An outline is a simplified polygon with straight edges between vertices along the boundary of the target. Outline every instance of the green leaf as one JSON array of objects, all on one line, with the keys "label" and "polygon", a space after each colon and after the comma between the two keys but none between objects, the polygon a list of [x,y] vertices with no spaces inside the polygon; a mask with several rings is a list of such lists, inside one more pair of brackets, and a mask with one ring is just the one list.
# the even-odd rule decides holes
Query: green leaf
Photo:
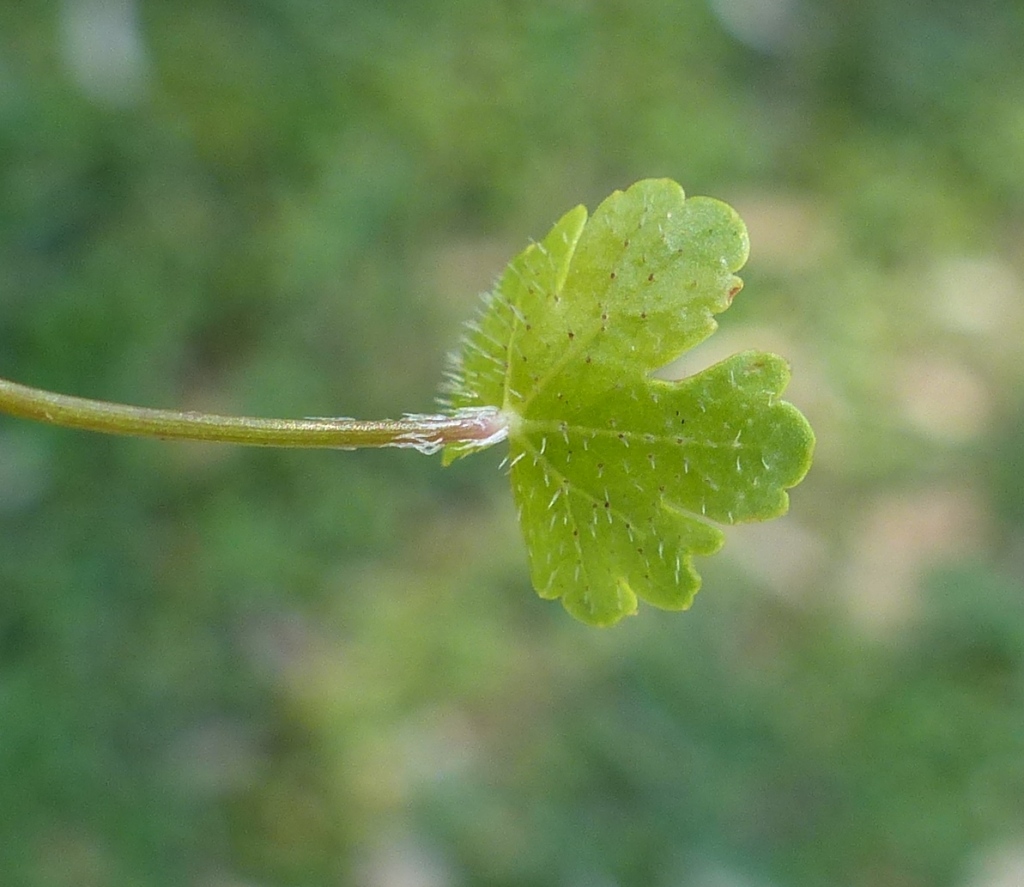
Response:
[{"label": "green leaf", "polygon": [[[692,557],[716,553],[725,539],[717,524],[770,519],[788,510],[787,489],[800,481],[809,467],[815,437],[802,414],[779,398],[789,379],[788,364],[777,355],[743,352],[682,381],[662,381],[651,374],[708,337],[717,327],[714,315],[725,310],[743,284],[735,275],[749,254],[745,226],[730,206],[707,197],[685,199],[681,187],[669,180],[644,180],[606,199],[589,220],[584,206],[568,212],[541,243],[532,244],[509,264],[455,357],[447,394],[452,408],[499,407],[508,423],[510,480],[530,558],[533,583],[542,598],[560,598],[569,613],[589,624],[609,625],[636,611],[638,598],[665,609],[688,608],[701,583]],[[457,443],[446,448],[446,464],[470,450]]]}]

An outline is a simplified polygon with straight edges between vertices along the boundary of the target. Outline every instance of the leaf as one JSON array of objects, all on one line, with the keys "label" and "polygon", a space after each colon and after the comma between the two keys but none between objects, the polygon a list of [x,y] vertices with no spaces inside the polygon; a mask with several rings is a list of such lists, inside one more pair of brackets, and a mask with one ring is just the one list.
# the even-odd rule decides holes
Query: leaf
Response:
[{"label": "leaf", "polygon": [[[644,180],[606,199],[589,220],[582,205],[565,214],[542,242],[531,245],[509,264],[454,358],[447,394],[452,408],[499,407],[508,423],[510,477],[521,528],[528,546],[533,583],[542,598],[560,599],[570,614],[591,625],[609,625],[636,611],[638,598],[664,609],[687,609],[700,585],[693,556],[714,554],[725,541],[718,524],[770,519],[788,510],[786,489],[801,481],[809,466],[815,438],[807,422],[793,406],[778,399],[789,379],[788,364],[775,354],[741,352],[683,381],[662,381],[651,374],[708,337],[717,327],[714,315],[725,310],[743,284],[735,274],[747,260],[748,240],[743,222],[727,204],[705,197],[685,199],[681,187],[669,180]],[[445,464],[470,451],[467,444],[446,447]]]}]

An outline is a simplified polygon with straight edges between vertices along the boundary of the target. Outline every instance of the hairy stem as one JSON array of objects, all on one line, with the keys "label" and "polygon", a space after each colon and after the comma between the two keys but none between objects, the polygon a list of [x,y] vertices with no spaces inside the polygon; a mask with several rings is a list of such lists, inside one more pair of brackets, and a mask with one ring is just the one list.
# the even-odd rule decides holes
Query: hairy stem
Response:
[{"label": "hairy stem", "polygon": [[0,412],[59,426],[113,434],[155,438],[234,443],[253,446],[349,449],[391,447],[413,448],[426,453],[435,452],[446,444],[459,442],[482,447],[498,442],[507,435],[507,421],[497,409],[460,410],[452,415],[410,415],[398,420],[363,421],[347,418],[280,419],[217,415],[198,412],[153,409],[81,398],[51,392],[0,379]]}]

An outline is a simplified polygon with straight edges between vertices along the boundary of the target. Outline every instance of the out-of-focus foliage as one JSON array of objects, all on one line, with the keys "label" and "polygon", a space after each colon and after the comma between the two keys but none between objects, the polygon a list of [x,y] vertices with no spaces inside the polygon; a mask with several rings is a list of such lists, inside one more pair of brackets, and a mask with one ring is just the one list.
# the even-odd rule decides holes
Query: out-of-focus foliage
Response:
[{"label": "out-of-focus foliage", "polygon": [[994,885],[1024,878],[1024,423],[1024,76],[1024,9],[1015,1],[949,2],[426,2],[24,0],[0,5],[0,373],[27,383],[126,402],[280,415],[385,415],[428,408],[458,326],[526,234],[541,236],[556,213],[646,176],[668,176],[734,204],[749,226],[753,252],[726,328],[671,371],[685,372],[750,345],[787,354],[796,369],[788,397],[806,411],[820,438],[815,467],[783,522],[737,529],[721,561],[704,565],[705,591],[685,621],[649,614],[608,635],[583,628],[532,596],[504,479],[486,454],[447,469],[412,453],[278,453],[118,440],[0,421],[0,881],[30,887],[399,884]]}]

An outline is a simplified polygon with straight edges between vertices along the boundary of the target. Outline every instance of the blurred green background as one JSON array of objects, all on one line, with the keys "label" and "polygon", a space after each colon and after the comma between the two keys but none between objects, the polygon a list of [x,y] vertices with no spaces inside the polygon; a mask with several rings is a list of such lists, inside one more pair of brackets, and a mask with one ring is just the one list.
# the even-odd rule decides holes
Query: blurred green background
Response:
[{"label": "blurred green background", "polygon": [[795,367],[790,394],[819,432],[817,463],[782,521],[732,529],[723,554],[702,564],[706,586],[686,616],[648,610],[612,631],[589,630],[534,594],[497,451],[446,468],[415,453],[275,452],[106,438],[0,418],[0,883],[14,887],[256,887],[512,885],[699,887],[1008,887],[1024,883],[1024,145],[1024,6],[1017,0],[626,0],[391,2],[384,0],[8,0],[0,5],[0,375],[63,392],[148,405],[262,414],[386,416],[431,409],[447,351],[504,262],[569,208],[651,175],[730,201],[748,221],[753,246],[744,292],[687,367],[751,346],[780,351]]}]

